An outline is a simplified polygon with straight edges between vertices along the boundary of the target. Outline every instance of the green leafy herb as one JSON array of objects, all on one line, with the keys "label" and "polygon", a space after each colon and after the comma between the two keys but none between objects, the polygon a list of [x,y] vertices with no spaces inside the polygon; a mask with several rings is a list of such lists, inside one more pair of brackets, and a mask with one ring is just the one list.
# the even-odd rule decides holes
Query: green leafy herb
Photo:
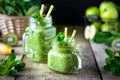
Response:
[{"label": "green leafy herb", "polygon": [[15,62],[15,69],[17,69],[19,71],[23,68],[25,67],[25,63],[23,61],[17,60]]},{"label": "green leafy herb", "polygon": [[104,43],[108,41],[108,39],[113,35],[109,32],[98,32],[99,33],[95,33],[97,34],[95,35],[93,40],[95,41],[93,42],[100,43]]},{"label": "green leafy herb", "polygon": [[[0,8],[0,13],[3,14],[11,16],[26,16],[26,14],[27,12],[27,14],[33,12],[35,12],[33,11],[38,9],[33,9],[29,10],[30,8],[34,6],[38,6],[40,9],[41,5],[41,0],[0,0],[0,6],[1,10]],[[32,15],[27,15],[27,16],[31,16]]]},{"label": "green leafy herb", "polygon": [[64,37],[65,37],[63,32],[59,32],[57,36],[56,35],[56,40],[60,42],[63,42],[64,41]]},{"label": "green leafy herb", "polygon": [[43,20],[42,21],[43,17],[41,17],[39,11],[36,11],[33,15],[32,17],[38,22],[44,21]]},{"label": "green leafy herb", "polygon": [[111,46],[112,41],[117,38],[120,37],[120,33],[113,31],[109,32],[100,32],[96,33],[96,35],[94,37],[93,41],[97,43],[103,43],[107,45],[107,46]]},{"label": "green leafy herb", "polygon": [[109,49],[105,49],[105,51],[109,57],[113,59],[115,56],[115,52],[114,52]]},{"label": "green leafy herb", "polygon": [[117,38],[113,36],[109,38],[105,44],[110,47],[112,43],[113,40]]},{"label": "green leafy herb", "polygon": [[103,67],[105,70],[109,71],[114,75],[119,75],[120,73],[120,56],[116,56],[116,53],[109,49],[105,49],[105,51],[108,56],[105,60],[106,65]]},{"label": "green leafy herb", "polygon": [[15,76],[17,75],[17,71],[18,71],[25,67],[25,63],[24,62],[19,60],[15,60],[16,56],[15,54],[10,54],[12,55],[9,55],[7,59],[1,59],[0,62],[0,75],[4,75]]}]

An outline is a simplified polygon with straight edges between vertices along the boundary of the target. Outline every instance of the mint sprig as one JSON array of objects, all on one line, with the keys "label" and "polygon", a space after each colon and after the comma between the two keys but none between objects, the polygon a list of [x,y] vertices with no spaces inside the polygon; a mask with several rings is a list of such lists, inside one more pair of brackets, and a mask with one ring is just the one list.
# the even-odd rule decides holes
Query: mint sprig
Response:
[{"label": "mint sprig", "polygon": [[7,75],[12,76],[16,76],[18,71],[25,67],[25,63],[24,62],[19,60],[15,60],[16,56],[15,54],[12,54],[8,56],[7,59],[1,59],[0,62],[0,75]]},{"label": "mint sprig", "polygon": [[43,18],[42,16],[41,18],[39,11],[37,11],[31,16],[38,22],[40,22]]},{"label": "mint sprig", "polygon": [[103,67],[104,69],[112,73],[112,75],[119,75],[120,73],[120,56],[116,56],[116,52],[113,52],[113,51],[109,49],[105,49],[105,51],[108,56],[105,60],[106,65]]},{"label": "mint sprig", "polygon": [[63,42],[65,37],[63,32],[59,32],[56,37],[56,41],[61,42]]}]

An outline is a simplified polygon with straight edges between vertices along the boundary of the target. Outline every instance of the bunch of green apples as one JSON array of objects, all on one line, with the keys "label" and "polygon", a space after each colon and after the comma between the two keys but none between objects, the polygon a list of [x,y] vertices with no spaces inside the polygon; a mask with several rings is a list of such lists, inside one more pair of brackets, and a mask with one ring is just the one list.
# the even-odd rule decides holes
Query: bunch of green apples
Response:
[{"label": "bunch of green apples", "polygon": [[[104,1],[100,3],[99,7],[97,6],[91,6],[87,8],[85,12],[85,16],[87,16],[87,17],[91,15],[93,15],[99,17],[104,21],[106,22],[107,21],[114,21],[118,19],[119,14],[118,13],[118,9],[116,4],[110,1]],[[90,20],[90,22],[93,22],[95,20]]]},{"label": "bunch of green apples", "polygon": [[[103,31],[101,32],[106,31],[112,31],[110,30],[119,32],[120,30],[120,21],[118,21],[119,13],[118,12],[117,5],[114,3],[110,1],[104,1],[100,3],[99,7],[97,6],[92,6],[87,8],[85,12],[85,16],[88,17],[92,15],[93,17],[93,19],[89,18],[87,18],[90,23],[92,24],[88,26],[92,26],[94,25],[95,29],[94,30],[96,31],[91,31],[91,33],[91,34],[95,34],[94,35],[98,32]],[[94,19],[94,16],[98,17],[99,18],[101,19],[99,20]],[[85,35],[87,35],[90,34],[90,33],[87,32],[86,32],[85,33]],[[84,29],[89,29],[87,27]],[[90,31],[88,30],[84,30],[86,31]],[[92,28],[94,27],[90,27]],[[88,33],[88,34],[86,34],[86,33]]]},{"label": "bunch of green apples", "polygon": [[110,1],[105,1],[101,3],[99,8],[100,12],[100,17],[103,22],[104,22],[101,26],[101,28],[100,26],[101,31],[114,31],[118,32],[120,28],[120,21],[118,21],[119,13],[118,12],[117,5],[114,3]]}]

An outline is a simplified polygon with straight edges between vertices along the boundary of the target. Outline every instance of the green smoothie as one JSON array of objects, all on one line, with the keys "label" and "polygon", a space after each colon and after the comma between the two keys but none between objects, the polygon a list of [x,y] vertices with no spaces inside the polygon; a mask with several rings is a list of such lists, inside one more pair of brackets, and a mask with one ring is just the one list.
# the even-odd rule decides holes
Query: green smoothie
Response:
[{"label": "green smoothie", "polygon": [[50,51],[48,55],[48,66],[49,68],[58,72],[64,73],[68,74],[66,73],[70,73],[74,72],[74,70],[78,68],[78,60],[76,55],[72,53],[72,51],[67,49],[65,50],[64,48],[59,50],[55,49],[57,50],[53,49],[51,50]]},{"label": "green smoothie", "polygon": [[82,60],[80,55],[78,60],[78,58],[77,54],[78,54],[80,53],[75,51],[77,50],[75,44],[75,42],[74,41],[70,42],[69,43],[67,38],[65,41],[64,35],[63,33],[59,33],[56,37],[56,41],[54,43],[54,45],[53,45],[51,50],[49,51],[48,56],[48,67],[52,70],[62,73],[68,74],[72,73],[78,69],[80,64],[82,63],[79,64],[79,60],[80,58],[81,62]]},{"label": "green smoothie", "polygon": [[38,20],[41,20],[39,21],[35,19],[33,18],[35,17],[31,17],[30,20],[29,26],[27,27],[25,32],[23,36],[23,44],[24,54],[31,60],[37,62],[42,62],[47,61],[47,55],[49,51],[52,47],[52,43],[54,39],[56,34],[56,30],[54,26],[52,24],[52,19],[51,17],[45,18],[44,16]]}]

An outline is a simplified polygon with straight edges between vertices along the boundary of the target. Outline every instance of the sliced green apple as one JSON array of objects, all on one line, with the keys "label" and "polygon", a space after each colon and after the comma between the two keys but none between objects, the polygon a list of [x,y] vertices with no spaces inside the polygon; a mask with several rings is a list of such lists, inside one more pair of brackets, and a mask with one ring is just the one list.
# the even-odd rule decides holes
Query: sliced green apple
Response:
[{"label": "sliced green apple", "polygon": [[97,31],[97,28],[93,25],[87,25],[85,29],[84,34],[85,39],[92,40],[94,37]]}]

